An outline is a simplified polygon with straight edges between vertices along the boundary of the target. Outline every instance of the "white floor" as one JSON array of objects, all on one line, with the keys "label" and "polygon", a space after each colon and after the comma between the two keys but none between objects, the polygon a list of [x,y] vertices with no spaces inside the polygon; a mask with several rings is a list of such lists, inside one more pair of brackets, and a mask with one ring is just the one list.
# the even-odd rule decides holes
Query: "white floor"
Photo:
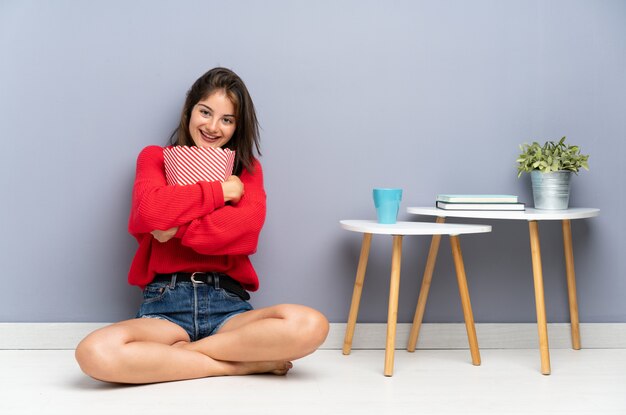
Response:
[{"label": "white floor", "polygon": [[551,350],[552,375],[544,376],[539,373],[539,357],[537,349],[481,350],[482,366],[471,366],[469,350],[418,350],[412,354],[402,350],[397,350],[394,376],[389,378],[382,375],[384,350],[354,350],[350,356],[343,356],[339,350],[322,350],[295,363],[294,369],[285,377],[265,375],[208,379],[138,386],[119,386],[97,382],[83,375],[73,360],[73,350],[46,350],[34,351],[0,350],[0,415],[38,414],[151,414],[324,414],[569,414],[626,414],[626,349]]}]

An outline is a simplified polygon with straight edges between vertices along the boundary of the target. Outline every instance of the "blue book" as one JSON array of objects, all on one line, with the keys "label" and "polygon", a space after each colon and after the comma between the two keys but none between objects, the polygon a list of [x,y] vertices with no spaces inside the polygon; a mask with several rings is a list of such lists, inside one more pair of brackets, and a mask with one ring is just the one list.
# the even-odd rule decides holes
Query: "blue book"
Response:
[{"label": "blue book", "polygon": [[438,194],[436,200],[438,201],[452,203],[518,203],[518,196],[514,195],[483,194]]}]

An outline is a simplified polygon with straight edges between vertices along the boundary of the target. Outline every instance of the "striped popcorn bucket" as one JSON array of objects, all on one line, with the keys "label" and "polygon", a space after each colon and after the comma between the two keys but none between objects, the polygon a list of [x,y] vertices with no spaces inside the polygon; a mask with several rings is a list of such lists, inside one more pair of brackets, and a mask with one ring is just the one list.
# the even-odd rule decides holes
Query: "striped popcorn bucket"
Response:
[{"label": "striped popcorn bucket", "polygon": [[200,181],[217,181],[224,182],[232,173],[234,164],[235,152],[229,149],[197,147],[193,146],[174,146],[165,148],[163,152],[166,177],[168,185],[187,185],[194,184]]}]

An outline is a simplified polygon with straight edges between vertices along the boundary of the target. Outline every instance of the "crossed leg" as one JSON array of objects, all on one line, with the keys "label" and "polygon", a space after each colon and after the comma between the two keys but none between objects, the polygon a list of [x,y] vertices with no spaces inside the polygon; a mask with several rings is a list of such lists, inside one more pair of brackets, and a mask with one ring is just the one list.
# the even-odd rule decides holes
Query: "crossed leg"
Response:
[{"label": "crossed leg", "polygon": [[280,305],[242,313],[232,318],[214,335],[192,343],[186,332],[176,324],[164,320],[143,318],[124,321],[99,329],[85,338],[76,348],[76,358],[82,370],[91,377],[108,382],[129,383],[148,383],[216,376],[262,373],[286,374],[291,367],[290,361],[308,355],[317,349],[325,339],[328,331],[328,322],[322,314],[308,307],[295,305]]}]

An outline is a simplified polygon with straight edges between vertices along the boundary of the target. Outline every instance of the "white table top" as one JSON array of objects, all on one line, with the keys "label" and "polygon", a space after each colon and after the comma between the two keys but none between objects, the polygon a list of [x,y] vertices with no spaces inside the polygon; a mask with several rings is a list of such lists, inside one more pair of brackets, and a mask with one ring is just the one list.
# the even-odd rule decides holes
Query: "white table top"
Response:
[{"label": "white table top", "polygon": [[498,219],[521,220],[534,221],[549,220],[580,219],[594,217],[599,215],[600,209],[594,208],[571,208],[563,210],[544,210],[529,208],[523,211],[494,211],[472,210],[447,210],[434,207],[408,207],[407,212],[413,214],[431,216],[447,217],[470,218]]},{"label": "white table top", "polygon": [[350,231],[377,234],[400,235],[453,235],[491,232],[492,227],[488,225],[445,224],[441,224],[429,222],[404,222],[400,221],[395,224],[380,224],[374,220],[341,220],[340,223],[343,228]]}]

